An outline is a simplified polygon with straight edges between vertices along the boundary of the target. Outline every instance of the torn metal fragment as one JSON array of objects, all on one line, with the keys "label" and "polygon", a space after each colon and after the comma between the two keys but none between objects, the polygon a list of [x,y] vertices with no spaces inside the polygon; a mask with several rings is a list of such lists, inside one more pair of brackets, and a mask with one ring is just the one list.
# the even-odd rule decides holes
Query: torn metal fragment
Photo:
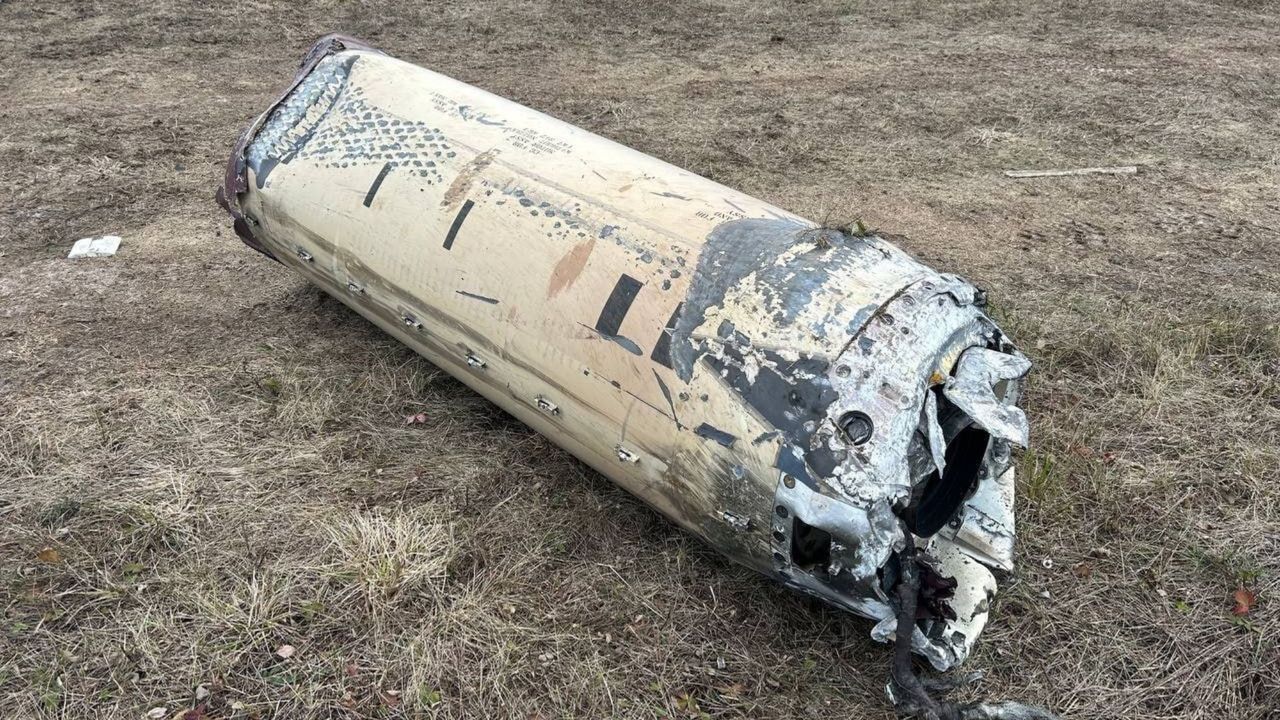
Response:
[{"label": "torn metal fragment", "polygon": [[1011,445],[1027,443],[1027,418],[1013,405],[1029,365],[982,308],[982,295],[961,278],[929,269],[872,231],[824,228],[791,213],[467,84],[387,56],[357,41],[332,35],[315,44],[286,93],[248,128],[233,154],[219,198],[245,243],[294,270],[734,560],[876,622],[872,635],[888,641],[895,636],[902,551],[919,546],[927,557],[911,645],[941,670],[962,662],[985,623],[997,571],[1011,569],[1013,533]]},{"label": "torn metal fragment", "polygon": [[936,472],[940,474],[944,472],[945,466],[946,437],[939,421],[939,410],[937,396],[935,392],[927,392],[925,396],[926,400],[924,418],[926,433],[925,438],[928,444]]},{"label": "torn metal fragment", "polygon": [[1030,370],[1030,363],[1025,357],[995,351],[981,347],[971,347],[962,354],[952,377],[948,378],[943,391],[946,397],[993,436],[1026,447],[1029,436],[1029,426],[1024,412],[1016,406],[1006,403],[1002,394],[997,394],[997,386],[1021,379]]}]

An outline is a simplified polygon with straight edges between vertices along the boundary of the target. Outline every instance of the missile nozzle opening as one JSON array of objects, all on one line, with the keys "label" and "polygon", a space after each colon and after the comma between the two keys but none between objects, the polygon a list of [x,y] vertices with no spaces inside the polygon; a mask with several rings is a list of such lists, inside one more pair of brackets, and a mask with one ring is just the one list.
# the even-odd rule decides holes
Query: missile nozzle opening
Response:
[{"label": "missile nozzle opening", "polygon": [[962,428],[946,446],[944,470],[940,473],[935,469],[921,482],[916,484],[912,502],[902,517],[909,528],[916,536],[929,537],[941,530],[955,515],[972,492],[981,476],[991,441],[990,433],[975,424],[971,423]]}]

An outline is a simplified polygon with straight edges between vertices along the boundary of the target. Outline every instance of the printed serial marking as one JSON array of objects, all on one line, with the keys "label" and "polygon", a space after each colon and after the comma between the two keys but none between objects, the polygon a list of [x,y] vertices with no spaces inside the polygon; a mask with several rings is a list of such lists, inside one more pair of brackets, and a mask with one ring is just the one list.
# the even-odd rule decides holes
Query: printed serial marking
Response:
[{"label": "printed serial marking", "polygon": [[364,199],[363,204],[366,208],[370,207],[384,180],[394,166],[391,162],[386,162],[370,187]]},{"label": "printed serial marking", "polygon": [[454,220],[448,232],[445,240],[442,247],[447,250],[451,249],[458,232],[470,211],[475,203],[469,199],[465,201]]}]

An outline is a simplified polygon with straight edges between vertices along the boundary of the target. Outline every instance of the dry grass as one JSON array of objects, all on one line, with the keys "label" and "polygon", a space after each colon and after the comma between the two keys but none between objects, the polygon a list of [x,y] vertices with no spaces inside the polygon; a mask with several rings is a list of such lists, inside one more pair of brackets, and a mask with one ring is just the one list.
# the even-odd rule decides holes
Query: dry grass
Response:
[{"label": "dry grass", "polygon": [[[934,264],[981,281],[1038,366],[1028,400],[1036,447],[1022,458],[1020,575],[1003,593],[971,667],[986,672],[985,693],[1040,701],[1076,718],[1266,718],[1280,706],[1280,482],[1280,206],[1277,202],[1280,13],[1268,2],[928,2],[518,3],[418,6],[376,0],[212,7],[162,0],[145,4],[0,2],[0,22],[15,40],[0,81],[0,157],[7,186],[0,227],[0,717],[135,718],[160,705],[173,715],[205,694],[211,717],[887,717],[881,693],[888,652],[866,638],[868,624],[815,605],[734,567],[312,288],[239,246],[210,199],[236,132],[275,93],[313,37],[336,28],[813,217],[860,218]],[[1002,169],[1141,163],[1139,176],[1011,181]],[[74,238],[106,231],[126,237],[117,258],[73,263],[61,259]],[[1262,603],[1243,621],[1230,614],[1230,593],[1242,582],[1257,589]]]}]

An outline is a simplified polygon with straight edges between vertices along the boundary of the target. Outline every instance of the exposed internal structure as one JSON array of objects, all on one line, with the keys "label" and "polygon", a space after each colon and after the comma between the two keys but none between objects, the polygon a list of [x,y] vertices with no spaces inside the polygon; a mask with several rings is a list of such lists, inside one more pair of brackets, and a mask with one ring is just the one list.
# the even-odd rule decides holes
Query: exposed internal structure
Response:
[{"label": "exposed internal structure", "polygon": [[246,132],[229,165],[221,200],[247,243],[295,270],[734,560],[875,621],[872,635],[888,642],[896,633],[901,552],[919,544],[921,588],[912,645],[939,670],[961,663],[985,623],[997,571],[1011,569],[1013,534],[1011,447],[1027,443],[1027,421],[1016,405],[1019,382],[1030,366],[982,309],[982,295],[960,278],[932,271],[874,233],[820,227],[788,212],[458,81],[388,57],[346,38],[326,38],[314,47],[290,90]]}]

